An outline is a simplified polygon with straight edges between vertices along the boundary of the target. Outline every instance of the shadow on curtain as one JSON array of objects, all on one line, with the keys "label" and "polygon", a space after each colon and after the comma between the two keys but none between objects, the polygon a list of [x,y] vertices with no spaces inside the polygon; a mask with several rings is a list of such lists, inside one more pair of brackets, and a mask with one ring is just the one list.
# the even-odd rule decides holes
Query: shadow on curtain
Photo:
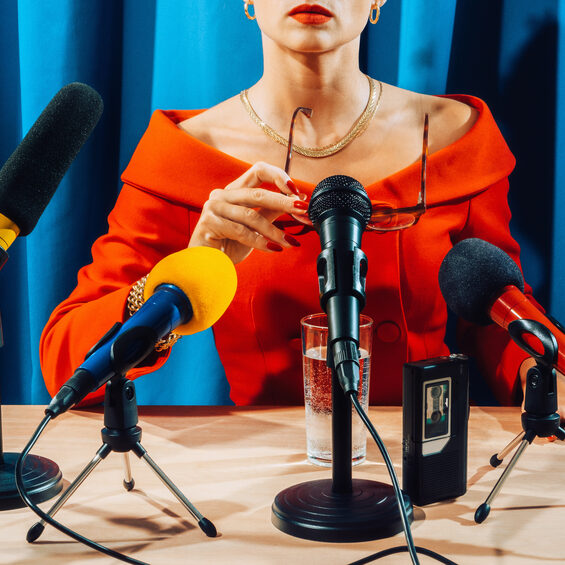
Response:
[{"label": "shadow on curtain", "polygon": [[[107,228],[106,219],[120,189],[119,179],[155,108],[204,108],[237,93],[261,77],[260,37],[256,24],[246,20],[240,0],[208,0],[204,3],[169,0],[5,0],[0,3],[1,120],[0,163],[5,161],[54,94],[65,84],[75,81],[88,83],[104,97],[104,116],[76,160],[31,236],[17,240],[9,252],[11,257],[0,277],[0,298],[5,344],[0,353],[0,387],[4,403],[42,404],[48,401],[38,361],[38,339],[52,309],[73,290],[78,269],[90,261],[90,245]],[[565,19],[565,7],[553,0],[458,1],[454,0],[389,0],[382,10],[379,24],[367,28],[362,36],[361,69],[387,82],[429,94],[468,93],[486,99],[519,163],[511,178],[511,203],[514,213],[512,231],[521,245],[524,271],[538,298],[558,319],[565,320],[565,299],[562,294],[565,231],[559,211],[565,209],[563,136],[565,117],[563,65],[565,50],[560,24]],[[135,381],[140,404],[229,404],[229,391],[210,331],[179,341],[158,379],[149,375]]]}]

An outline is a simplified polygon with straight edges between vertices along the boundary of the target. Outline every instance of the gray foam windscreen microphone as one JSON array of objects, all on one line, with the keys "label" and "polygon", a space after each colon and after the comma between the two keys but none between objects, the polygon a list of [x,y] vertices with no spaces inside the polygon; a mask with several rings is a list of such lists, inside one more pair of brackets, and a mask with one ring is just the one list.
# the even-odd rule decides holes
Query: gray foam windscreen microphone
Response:
[{"label": "gray foam windscreen microphone", "polygon": [[0,171],[0,212],[14,222],[20,229],[20,235],[28,235],[33,229],[75,157],[95,127],[103,111],[103,103],[99,94],[89,86],[76,82],[67,85],[57,92],[16,149],[8,159]]},{"label": "gray foam windscreen microphone", "polygon": [[514,285],[524,292],[524,282],[522,274],[518,266],[506,253],[496,246],[477,238],[470,238],[457,243],[446,255],[440,267],[438,276],[440,289],[447,304],[453,312],[465,319],[480,325],[489,325],[492,321],[489,315],[490,308],[506,286]]}]

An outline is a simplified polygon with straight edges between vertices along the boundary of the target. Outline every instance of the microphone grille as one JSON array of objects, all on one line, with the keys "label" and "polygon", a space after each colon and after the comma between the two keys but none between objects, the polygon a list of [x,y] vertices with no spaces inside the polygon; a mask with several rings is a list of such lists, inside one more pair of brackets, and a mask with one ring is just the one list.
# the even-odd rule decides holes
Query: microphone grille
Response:
[{"label": "microphone grille", "polygon": [[354,178],[344,175],[335,175],[323,179],[314,189],[308,210],[309,217],[314,225],[318,225],[328,211],[332,210],[344,210],[350,213],[353,211],[363,223],[363,229],[365,228],[370,219],[372,211],[372,205],[364,187]]}]

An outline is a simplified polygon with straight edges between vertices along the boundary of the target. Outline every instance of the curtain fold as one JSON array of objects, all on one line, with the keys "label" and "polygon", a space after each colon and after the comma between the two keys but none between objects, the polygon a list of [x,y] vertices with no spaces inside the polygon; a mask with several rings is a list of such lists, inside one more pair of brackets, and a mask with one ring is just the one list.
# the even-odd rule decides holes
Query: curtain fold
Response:
[{"label": "curtain fold", "polygon": [[441,2],[422,2],[418,0],[404,0],[401,4],[398,86],[406,89],[429,94],[445,93],[450,58],[454,20],[457,0],[445,0]]},{"label": "curtain fold", "polygon": [[[4,403],[46,403],[49,399],[43,383],[38,358],[39,335],[51,311],[75,287],[77,270],[91,260],[90,248],[95,238],[106,230],[106,218],[119,192],[121,175],[155,108],[206,108],[253,84],[262,74],[261,39],[256,23],[246,20],[240,0],[41,0],[0,0],[0,114],[1,118],[0,165],[5,161],[55,93],[73,80],[88,83],[101,94],[105,105],[103,117],[66,176],[31,236],[17,240],[9,251],[10,259],[0,275],[0,300],[5,344],[0,353],[0,389]],[[482,97],[489,104],[519,164],[511,177],[512,230],[523,249],[522,259],[526,275],[538,298],[558,320],[565,321],[565,299],[563,295],[565,227],[561,215],[565,205],[565,38],[560,24],[565,20],[565,3],[552,0],[429,0],[387,0],[377,25],[368,25],[362,36],[361,68],[369,74],[397,86],[431,94],[468,93]],[[149,375],[136,382],[140,404],[228,404],[229,391],[210,331],[181,340],[158,378]]]},{"label": "curtain fold", "polygon": [[[554,231],[552,239],[553,243],[551,262],[551,290],[550,303],[557,318],[562,322],[565,318],[565,222],[563,213],[565,209],[565,30],[561,24],[558,28],[558,43],[556,81],[556,101],[555,137],[556,141],[554,162],[555,178],[555,198],[552,209],[548,211],[548,215],[552,213]],[[565,22],[565,3],[559,2],[558,22]]]}]

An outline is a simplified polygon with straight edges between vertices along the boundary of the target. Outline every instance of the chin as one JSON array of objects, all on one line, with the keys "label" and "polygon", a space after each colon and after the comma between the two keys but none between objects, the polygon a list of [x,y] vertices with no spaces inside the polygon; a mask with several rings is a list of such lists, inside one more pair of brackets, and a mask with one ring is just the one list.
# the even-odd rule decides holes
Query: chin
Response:
[{"label": "chin", "polygon": [[316,44],[311,44],[303,45],[305,44],[296,47],[292,46],[286,46],[288,50],[297,53],[307,55],[313,55],[320,54],[332,51],[332,48],[329,48],[322,45]]},{"label": "chin", "polygon": [[293,52],[297,52],[307,54],[313,54],[326,52],[338,48],[340,45],[329,37],[327,32],[325,33],[321,30],[315,30],[311,32],[298,31],[294,30],[288,34],[281,40],[275,40],[280,46]]},{"label": "chin", "polygon": [[292,52],[308,54],[319,54],[333,51],[355,40],[359,36],[352,34],[344,34],[342,30],[338,30],[334,25],[318,26],[306,26],[286,21],[270,33],[271,30],[263,29],[262,32],[281,48]]}]

